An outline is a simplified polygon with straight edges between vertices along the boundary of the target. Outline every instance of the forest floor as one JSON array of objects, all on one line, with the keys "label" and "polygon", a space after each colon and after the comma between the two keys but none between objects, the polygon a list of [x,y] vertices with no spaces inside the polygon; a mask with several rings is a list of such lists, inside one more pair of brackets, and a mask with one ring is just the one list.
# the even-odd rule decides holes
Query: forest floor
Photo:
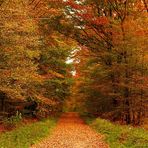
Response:
[{"label": "forest floor", "polygon": [[56,127],[53,132],[53,134],[49,137],[48,137],[41,142],[37,144],[32,146],[32,148],[109,148],[109,146],[105,143],[103,141],[104,136],[95,132],[87,125],[84,122],[79,116],[77,113],[73,113],[71,112],[69,113],[64,113],[61,117]]}]

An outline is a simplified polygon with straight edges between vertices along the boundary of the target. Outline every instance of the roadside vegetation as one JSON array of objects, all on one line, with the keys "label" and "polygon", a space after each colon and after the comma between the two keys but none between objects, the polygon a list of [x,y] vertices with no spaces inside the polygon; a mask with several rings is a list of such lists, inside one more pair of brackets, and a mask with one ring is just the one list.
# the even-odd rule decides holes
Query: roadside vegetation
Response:
[{"label": "roadside vegetation", "polygon": [[11,131],[3,133],[0,134],[0,148],[28,148],[32,145],[38,142],[47,136],[49,136],[52,131],[52,130],[56,124],[56,119],[51,118],[37,122],[25,125],[25,124],[22,126]]},{"label": "roadside vegetation", "polygon": [[104,139],[109,145],[112,148],[144,148],[148,147],[148,132],[145,130],[141,128],[134,128],[136,127],[122,125],[114,124],[107,120],[98,118],[95,119],[91,118],[85,118],[85,121],[95,130],[99,133],[103,134],[105,136]]}]

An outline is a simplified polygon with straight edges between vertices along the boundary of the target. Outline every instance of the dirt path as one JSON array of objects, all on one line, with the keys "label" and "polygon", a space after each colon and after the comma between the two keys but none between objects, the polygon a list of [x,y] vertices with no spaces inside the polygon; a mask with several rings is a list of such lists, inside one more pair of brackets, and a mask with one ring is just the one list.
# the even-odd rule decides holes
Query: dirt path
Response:
[{"label": "dirt path", "polygon": [[102,137],[103,136],[96,133],[88,126],[84,123],[82,119],[81,120],[77,113],[66,113],[64,114],[63,114],[59,121],[57,126],[54,130],[52,135],[48,138],[47,138],[40,143],[36,145],[35,145],[31,148],[109,148],[109,146],[103,142]]}]

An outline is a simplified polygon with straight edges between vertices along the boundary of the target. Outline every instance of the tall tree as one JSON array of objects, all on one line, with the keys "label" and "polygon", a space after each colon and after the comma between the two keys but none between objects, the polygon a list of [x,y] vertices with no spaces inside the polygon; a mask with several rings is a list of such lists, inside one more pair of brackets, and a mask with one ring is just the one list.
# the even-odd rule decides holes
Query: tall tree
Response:
[{"label": "tall tree", "polygon": [[9,97],[13,99],[23,99],[34,94],[34,88],[37,83],[41,82],[41,78],[40,77],[37,73],[37,63],[35,62],[39,57],[40,51],[39,53],[38,46],[39,46],[38,29],[35,21],[30,18],[29,15],[29,10],[27,6],[27,1],[15,0],[11,0],[7,1],[7,0],[1,4],[0,9],[0,29],[1,27],[0,34],[0,69],[0,92],[4,93]]}]

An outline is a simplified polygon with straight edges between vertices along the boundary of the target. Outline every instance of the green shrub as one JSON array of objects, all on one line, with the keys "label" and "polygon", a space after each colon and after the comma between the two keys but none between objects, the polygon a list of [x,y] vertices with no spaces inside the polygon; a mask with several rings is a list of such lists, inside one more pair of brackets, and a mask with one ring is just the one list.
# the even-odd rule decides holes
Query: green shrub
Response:
[{"label": "green shrub", "polygon": [[15,127],[16,127],[17,124],[21,122],[22,118],[22,114],[17,111],[16,114],[17,115],[12,116],[9,118],[4,119],[3,123],[4,121],[4,124],[9,131],[10,128],[10,130]]}]

